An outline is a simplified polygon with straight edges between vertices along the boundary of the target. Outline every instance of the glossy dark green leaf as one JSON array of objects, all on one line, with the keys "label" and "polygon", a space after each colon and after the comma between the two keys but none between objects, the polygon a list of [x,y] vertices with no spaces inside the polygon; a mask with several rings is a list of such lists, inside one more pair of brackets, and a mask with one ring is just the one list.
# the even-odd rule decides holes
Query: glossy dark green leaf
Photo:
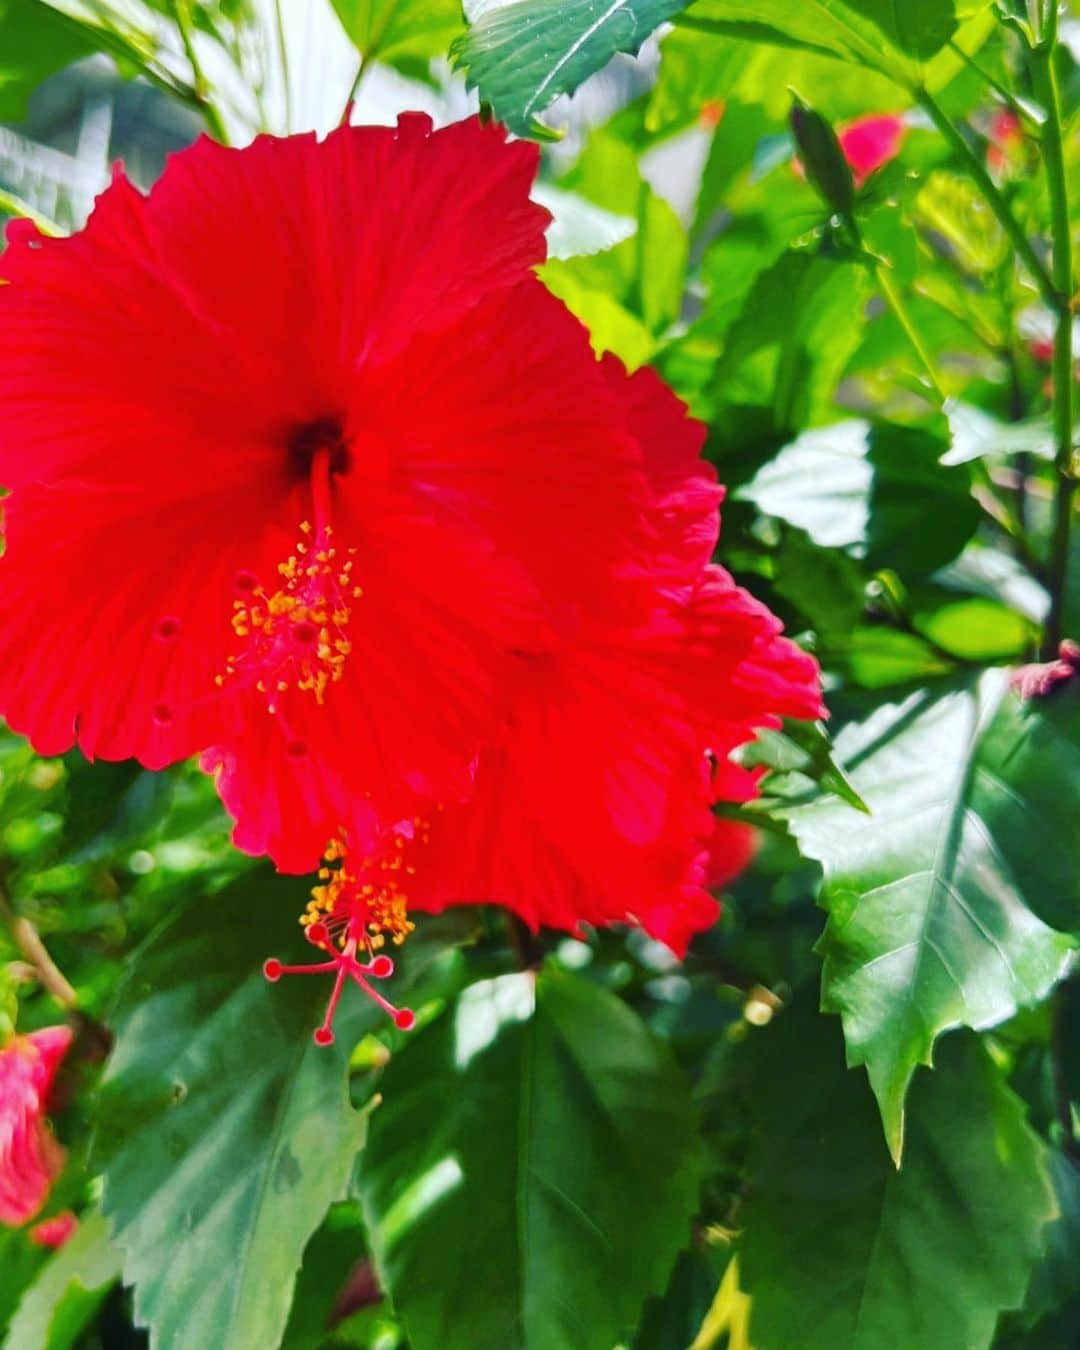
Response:
[{"label": "glossy dark green leaf", "polygon": [[1016,720],[1027,716],[997,671],[980,682],[918,691],[899,703],[882,705],[866,721],[849,724],[836,739],[836,754],[872,813],[864,817],[832,796],[790,809],[789,822],[804,854],[821,862],[826,876],[821,900],[830,917],[821,941],[823,1007],[842,1016],[850,1064],[866,1066],[880,1106],[889,1147],[898,1160],[903,1147],[905,1095],[917,1065],[930,1065],[935,1039],[953,1026],[990,1027],[1043,998],[1072,962],[1073,941],[1045,924],[1035,912],[1080,894],[1079,872],[1068,865],[1080,847],[1075,824],[1080,808],[1079,752],[1033,730],[1027,756],[1015,737]]},{"label": "glossy dark green leaf", "polygon": [[104,1298],[120,1276],[120,1255],[110,1238],[107,1222],[99,1210],[83,1216],[76,1231],[45,1265],[23,1296],[10,1324],[3,1350],[69,1350],[90,1323]]},{"label": "glossy dark green leaf", "polygon": [[843,551],[819,546],[801,529],[788,525],[783,530],[779,546],[774,552],[773,590],[797,611],[795,628],[809,627],[819,634],[844,636],[862,619],[865,608],[867,584],[865,575],[859,564]]},{"label": "glossy dark green leaf", "polygon": [[996,1068],[975,1038],[952,1038],[942,1047],[940,1072],[922,1077],[912,1095],[910,1136],[902,1170],[896,1171],[882,1145],[872,1102],[860,1078],[845,1070],[840,1033],[828,1019],[796,1006],[759,1034],[748,1093],[757,1120],[750,1160],[749,1196],[740,1212],[742,1285],[752,1298],[750,1335],[755,1350],[960,1350],[989,1350],[1000,1311],[1020,1306],[1054,1206],[1040,1143],[1025,1122],[1022,1104],[1004,1085]]},{"label": "glossy dark green leaf", "polygon": [[376,1255],[414,1350],[608,1350],[636,1324],[646,1295],[663,1290],[696,1206],[699,1165],[688,1089],[668,1053],[624,1003],[581,978],[548,967],[540,975],[510,974],[469,988],[443,1017],[421,1033],[391,1063],[381,1082],[382,1104],[374,1114],[359,1180]]},{"label": "glossy dark green leaf", "polygon": [[324,1050],[311,1041],[329,990],[322,979],[295,978],[270,986],[260,974],[263,959],[300,949],[295,915],[305,896],[302,880],[245,880],[211,901],[195,906],[157,936],[135,961],[114,1019],[117,1038],[102,1091],[100,1111],[106,1160],[104,1208],[124,1258],[124,1282],[134,1285],[134,1316],[171,1350],[210,1345],[276,1345],[286,1324],[295,1276],[308,1239],[343,1192],[363,1134],[364,1118],[350,1106],[344,1076],[349,1053],[360,1034],[378,1025],[375,1008],[358,995],[343,1005],[337,1044]]},{"label": "glossy dark green leaf", "polygon": [[851,420],[804,433],[762,469],[737,495],[753,502],[763,511],[802,529],[819,545],[847,550],[874,568],[890,568],[905,578],[926,575],[954,559],[975,531],[980,511],[970,492],[971,480],[965,465],[946,467],[940,461],[948,442],[929,430]]},{"label": "glossy dark green leaf", "polygon": [[482,100],[491,106],[496,116],[520,135],[536,134],[538,116],[558,95],[571,92],[618,52],[635,53],[651,32],[686,6],[687,0],[466,0],[465,9],[471,24],[466,35],[454,46],[454,62],[465,74],[468,85],[477,89]]},{"label": "glossy dark green leaf", "polygon": [[868,285],[864,269],[849,261],[838,260],[803,250],[789,250],[757,278],[745,298],[739,315],[727,331],[724,348],[714,379],[726,402],[771,404],[776,431],[793,435],[806,426],[824,419],[831,408],[838,380],[860,337],[862,312]]}]

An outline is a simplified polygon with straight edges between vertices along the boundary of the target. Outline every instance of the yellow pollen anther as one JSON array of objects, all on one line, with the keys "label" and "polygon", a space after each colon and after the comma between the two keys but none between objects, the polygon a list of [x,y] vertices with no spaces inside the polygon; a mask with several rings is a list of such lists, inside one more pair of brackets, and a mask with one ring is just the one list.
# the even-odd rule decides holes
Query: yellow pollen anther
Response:
[{"label": "yellow pollen anther", "polygon": [[218,685],[247,676],[258,692],[282,694],[293,688],[312,694],[319,705],[324,702],[328,688],[342,679],[346,659],[353,648],[345,633],[352,614],[349,599],[359,598],[360,588],[353,588],[348,600],[342,590],[342,576],[346,579],[354,563],[335,561],[339,550],[326,544],[331,531],[329,524],[316,531],[309,520],[300,525],[301,534],[314,537],[312,561],[299,562],[309,546],[298,543],[296,553],[277,566],[281,587],[270,594],[260,585],[253,587],[245,598],[234,601],[231,626],[236,637],[245,640],[243,649],[227,659],[224,672],[215,678]]},{"label": "yellow pollen anther", "polygon": [[[388,939],[395,945],[401,945],[416,926],[408,917],[406,896],[394,874],[402,869],[401,851],[408,842],[399,836],[394,841],[394,853],[388,857],[368,856],[360,858],[354,868],[346,854],[345,846],[340,839],[330,840],[324,855],[324,864],[319,870],[320,883],[311,890],[311,898],[300,921],[304,928],[323,921],[339,946],[347,936],[362,937],[363,943],[372,951],[382,948]],[[426,828],[416,836],[423,839],[427,832]]]}]

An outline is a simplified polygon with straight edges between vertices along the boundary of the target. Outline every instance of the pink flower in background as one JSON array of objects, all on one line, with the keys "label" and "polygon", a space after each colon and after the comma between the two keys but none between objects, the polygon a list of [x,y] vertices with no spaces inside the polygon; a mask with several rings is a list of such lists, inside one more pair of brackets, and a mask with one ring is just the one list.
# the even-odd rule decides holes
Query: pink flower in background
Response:
[{"label": "pink flower in background", "polygon": [[899,153],[907,132],[907,126],[902,116],[895,114],[865,116],[838,130],[839,143],[854,176],[856,188],[861,188],[869,177],[895,158]]},{"label": "pink flower in background", "polygon": [[54,1216],[38,1223],[31,1228],[28,1235],[31,1242],[36,1245],[54,1250],[58,1249],[66,1243],[78,1227],[78,1219],[72,1211],[66,1210]]},{"label": "pink flower in background", "polygon": [[1024,140],[1021,121],[1017,114],[1010,109],[1000,109],[994,113],[987,132],[989,143],[986,153],[986,165],[999,178],[1009,173]]},{"label": "pink flower in background", "polygon": [[57,1026],[14,1037],[0,1051],[0,1223],[18,1227],[35,1217],[44,1204],[52,1184],[64,1165],[65,1153],[52,1134],[46,1118],[49,1097],[57,1071],[71,1043],[72,1033],[68,1027]]}]

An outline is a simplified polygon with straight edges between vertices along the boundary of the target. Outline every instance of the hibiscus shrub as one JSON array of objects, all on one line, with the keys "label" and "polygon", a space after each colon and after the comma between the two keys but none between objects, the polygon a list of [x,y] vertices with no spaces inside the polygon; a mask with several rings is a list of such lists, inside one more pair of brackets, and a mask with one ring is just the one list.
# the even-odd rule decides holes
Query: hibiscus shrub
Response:
[{"label": "hibiscus shrub", "polygon": [[1080,605],[1072,204],[1080,199],[1080,18],[1056,0],[483,0],[0,0],[0,485],[0,1344],[11,1350],[152,1346],[167,1350],[896,1350],[1072,1350],[1080,1338]]}]

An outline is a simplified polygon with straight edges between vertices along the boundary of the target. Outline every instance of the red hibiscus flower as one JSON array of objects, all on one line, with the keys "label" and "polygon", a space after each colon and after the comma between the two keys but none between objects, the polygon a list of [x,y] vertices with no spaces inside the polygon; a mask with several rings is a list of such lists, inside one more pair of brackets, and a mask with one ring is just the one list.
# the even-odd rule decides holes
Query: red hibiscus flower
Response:
[{"label": "red hibiscus flower", "polygon": [[906,123],[901,115],[868,115],[850,123],[838,130],[838,139],[845,157],[852,170],[856,187],[861,188],[870,176],[882,168],[899,154],[907,129]]},{"label": "red hibiscus flower", "polygon": [[51,1134],[46,1118],[49,1095],[56,1074],[73,1038],[69,1029],[60,1025],[12,1038],[0,1051],[0,1223],[18,1227],[33,1218],[43,1206],[53,1182],[63,1168],[65,1153]]},{"label": "red hibiscus flower", "polygon": [[[240,764],[278,766],[241,821],[239,842],[294,869],[311,869],[339,826],[360,842],[430,799],[450,802],[468,794],[477,752],[496,737],[499,696],[518,651],[543,651],[583,623],[628,602],[615,564],[647,553],[641,452],[590,351],[585,331],[530,273],[543,256],[546,213],[528,200],[538,151],[475,119],[432,133],[428,119],[410,114],[395,128],[344,128],[327,137],[262,138],[240,152],[204,140],[174,158],[147,198],[118,173],[82,234],[52,241],[20,222],[0,263],[0,480],[13,490],[5,504],[7,548],[0,565],[0,711],[45,754],[78,744],[89,757],[134,757],[153,768],[217,745]],[[298,814],[310,825],[301,848],[290,826]]]}]

